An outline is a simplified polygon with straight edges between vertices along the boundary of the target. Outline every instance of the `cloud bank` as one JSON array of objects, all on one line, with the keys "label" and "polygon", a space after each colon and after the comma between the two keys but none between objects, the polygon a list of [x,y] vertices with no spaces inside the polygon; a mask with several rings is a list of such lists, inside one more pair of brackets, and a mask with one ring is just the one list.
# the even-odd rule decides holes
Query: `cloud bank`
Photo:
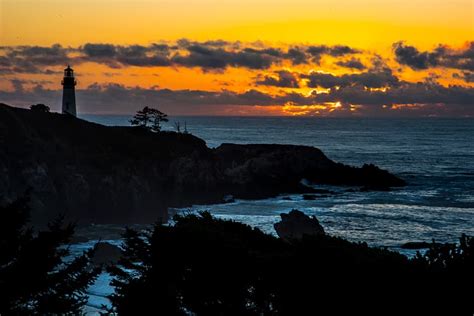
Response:
[{"label": "cloud bank", "polygon": [[228,67],[242,67],[250,69],[267,69],[273,65],[288,62],[295,65],[314,63],[319,64],[323,56],[329,56],[338,57],[361,53],[356,49],[343,45],[329,46],[324,45],[316,46],[295,46],[284,49],[279,47],[266,46],[259,43],[247,43],[220,41],[195,42],[187,40],[180,40],[175,43],[157,43],[146,46],[140,45],[130,45],[126,46],[103,43],[88,43],[76,48],[66,47],[56,44],[49,47],[31,46],[23,46],[1,47],[3,54],[0,58],[0,69],[5,72],[34,73],[40,72],[38,66],[55,66],[70,63],[75,65],[85,62],[93,62],[106,65],[113,68],[132,66],[145,67],[155,66],[160,67],[169,66],[198,67],[204,70],[222,70]]},{"label": "cloud bank", "polygon": [[398,63],[408,66],[413,69],[418,70],[436,67],[441,67],[465,70],[470,71],[474,71],[474,42],[469,42],[465,48],[456,50],[446,45],[440,45],[431,51],[419,51],[416,47],[407,45],[402,42],[398,42],[393,45],[394,52]]},{"label": "cloud bank", "polygon": [[[48,80],[25,80],[23,74],[39,74],[61,76],[61,72],[53,69],[61,69],[64,64],[97,63],[111,68],[110,77],[126,67],[150,67],[197,68],[210,73],[223,74],[230,68],[243,68],[250,72],[249,78],[251,82],[243,93],[234,91],[231,84],[215,84],[219,87],[210,91],[199,89],[184,89],[148,88],[112,83],[95,83],[77,91],[78,103],[84,112],[130,113],[145,105],[158,106],[171,113],[209,113],[218,109],[237,107],[264,107],[270,109],[280,107],[280,115],[286,110],[296,112],[302,108],[309,109],[308,113],[322,115],[390,115],[396,113],[429,116],[474,116],[474,55],[474,42],[467,43],[464,47],[456,49],[442,44],[429,51],[422,51],[403,42],[393,43],[393,56],[381,57],[374,53],[343,45],[297,45],[276,47],[262,43],[244,43],[219,40],[199,42],[184,39],[174,42],[160,42],[148,45],[117,45],[106,43],[87,43],[78,47],[64,47],[58,44],[46,47],[36,46],[24,46],[0,47],[0,79],[3,83],[8,82],[9,89],[0,90],[0,102],[25,106],[35,103],[46,103],[55,108],[61,99],[61,91],[44,87],[51,86]],[[408,81],[400,76],[405,66],[420,73],[429,69],[430,73],[424,80]],[[454,84],[439,84],[441,76],[430,69],[450,70],[448,77]],[[330,70],[338,68],[338,72],[321,71],[328,65],[326,58],[330,61]]]},{"label": "cloud bank", "polygon": [[[157,106],[170,113],[198,113],[197,108],[210,108],[234,106],[280,106],[303,107],[319,105],[320,114],[350,114],[352,110],[357,109],[357,115],[389,115],[395,110],[400,113],[418,111],[418,114],[436,116],[474,116],[474,88],[455,86],[446,87],[436,84],[425,82],[414,83],[398,82],[396,86],[385,90],[371,90],[359,84],[348,85],[337,88],[330,88],[328,93],[313,93],[306,95],[294,92],[283,93],[274,95],[253,89],[241,93],[225,90],[219,91],[152,89],[147,89],[139,87],[128,87],[117,84],[94,84],[84,89],[77,91],[78,102],[81,106],[81,111],[87,113],[132,113],[137,109],[146,105]],[[20,88],[12,92],[0,91],[0,100],[6,103],[26,106],[38,102],[49,104],[58,108],[61,94],[61,90],[48,90],[39,85],[30,92]],[[333,106],[336,103],[340,104],[336,112]]]}]

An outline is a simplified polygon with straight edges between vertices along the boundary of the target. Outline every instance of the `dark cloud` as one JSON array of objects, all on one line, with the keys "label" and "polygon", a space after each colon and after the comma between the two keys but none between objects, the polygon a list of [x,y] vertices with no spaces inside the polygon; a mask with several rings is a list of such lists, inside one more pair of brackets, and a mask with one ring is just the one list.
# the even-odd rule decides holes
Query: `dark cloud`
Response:
[{"label": "dark cloud", "polygon": [[67,64],[70,59],[67,54],[73,49],[65,48],[58,44],[55,44],[49,47],[33,46],[22,46],[4,47],[0,48],[0,53],[4,52],[0,57],[0,70],[4,73],[25,73],[42,74],[47,73],[46,70],[43,70],[44,66],[50,66],[63,65]]},{"label": "dark cloud", "polygon": [[461,73],[455,73],[454,72],[453,77],[457,79],[461,79],[468,83],[473,83],[474,81],[474,72],[466,71],[465,71]]},{"label": "dark cloud", "polygon": [[108,44],[94,44],[88,43],[79,49],[86,55],[81,58],[85,61],[92,61],[106,64],[113,68],[118,68],[122,65],[127,66],[167,66],[171,64],[168,58],[170,48],[166,44],[153,44],[149,46],[135,45],[123,46]]},{"label": "dark cloud", "polygon": [[[119,55],[117,57],[117,61],[123,65],[138,66],[169,66],[170,62],[168,58],[169,51],[165,49],[159,49],[155,50],[154,54],[149,55],[150,47],[145,47],[137,45],[134,45],[126,47],[120,47],[119,51]],[[156,49],[158,47],[152,47]]]},{"label": "dark cloud", "polygon": [[351,58],[351,59],[344,61],[340,61],[336,62],[336,64],[342,67],[353,69],[362,70],[366,69],[366,67],[360,60],[360,59],[355,58]]},{"label": "dark cloud", "polygon": [[349,46],[341,45],[332,46],[320,45],[317,46],[311,46],[307,47],[307,52],[311,57],[311,59],[314,63],[319,64],[323,55],[329,55],[335,57],[340,57],[345,55],[356,54],[362,52]]},{"label": "dark cloud", "polygon": [[[351,85],[342,87],[338,89],[333,88],[327,93],[314,93],[307,95],[293,92],[278,95],[274,95],[255,90],[251,90],[241,93],[225,90],[221,91],[181,90],[160,89],[156,88],[147,89],[139,87],[127,87],[117,84],[94,84],[85,89],[77,90],[77,97],[78,107],[85,113],[101,112],[118,113],[132,113],[142,106],[151,104],[159,107],[170,114],[181,113],[195,113],[200,109],[216,109],[231,106],[257,106],[282,105],[290,104],[295,106],[333,103],[338,102],[342,105],[341,110],[350,109],[351,105],[356,105],[360,107],[357,113],[361,115],[389,115],[403,112],[412,115],[474,116],[474,88],[458,86],[445,87],[440,85],[424,82],[414,83],[401,82],[396,86],[386,90],[369,90],[360,85]],[[0,101],[9,104],[27,106],[34,103],[45,103],[58,110],[61,98],[61,90],[48,90],[39,85],[32,90],[0,91]]]},{"label": "dark cloud", "polygon": [[[16,60],[12,65],[12,66],[6,69],[7,72],[11,74],[18,73],[39,74],[54,74],[59,72],[48,69],[44,69],[43,67],[37,65],[30,61],[26,60]],[[63,65],[64,64],[59,64],[57,69],[62,69]],[[53,66],[55,65],[50,65]]]},{"label": "dark cloud", "polygon": [[387,64],[383,57],[377,54],[375,54],[371,59],[371,65],[370,69],[373,71],[385,71],[390,68]]},{"label": "dark cloud", "polygon": [[452,105],[464,105],[470,114],[474,114],[473,102],[474,98],[474,88],[458,86],[445,87],[438,84],[430,84],[422,82],[418,83],[414,83],[402,82],[396,87],[391,88],[384,91],[379,90],[373,91],[365,89],[361,86],[348,86],[338,89],[332,89],[328,94],[315,94],[314,99],[323,102],[336,102],[338,101],[353,104],[378,106],[403,104]]},{"label": "dark cloud", "polygon": [[319,63],[324,54],[337,57],[360,52],[359,51],[344,45],[328,46],[324,45],[316,46],[295,46],[285,49],[269,46],[262,43],[251,43],[231,42],[220,40],[199,42],[182,39],[174,43],[154,43],[146,46],[140,45],[117,45],[106,43],[87,43],[77,48],[65,48],[57,44],[50,47],[28,46],[0,47],[0,69],[10,73],[18,72],[25,73],[41,73],[44,66],[64,65],[69,62],[74,65],[86,62],[94,62],[107,65],[112,68],[131,66],[145,67],[150,66],[173,66],[198,67],[204,70],[222,71],[229,67],[240,67],[258,70],[267,69],[273,65],[282,63],[286,61],[294,65],[307,64],[314,62]]},{"label": "dark cloud", "polygon": [[289,88],[299,88],[299,82],[298,78],[296,74],[285,70],[275,72],[275,75],[270,76],[270,75],[259,76],[256,81],[256,85],[263,85],[280,87]]},{"label": "dark cloud", "polygon": [[23,92],[23,86],[24,82],[21,80],[17,79],[13,79],[12,78],[11,83],[15,92]]},{"label": "dark cloud", "polygon": [[51,81],[47,80],[29,80],[15,79],[11,79],[10,82],[12,86],[14,91],[17,93],[22,93],[25,91],[24,86],[25,85],[34,85],[35,87],[39,85],[48,84],[52,83]]},{"label": "dark cloud", "polygon": [[289,48],[285,56],[285,57],[291,61],[293,65],[296,65],[308,63],[308,57],[306,53],[299,47],[291,47],[293,48]]},{"label": "dark cloud", "polygon": [[189,46],[198,45],[202,45],[210,47],[226,47],[234,43],[223,40],[210,40],[202,42],[197,41],[193,41],[185,38],[183,38],[176,41],[177,48],[181,48],[185,49],[189,47]]},{"label": "dark cloud", "polygon": [[308,79],[307,86],[313,88],[317,87],[328,88],[354,86],[360,86],[370,88],[380,88],[390,86],[392,87],[397,85],[399,81],[397,77],[393,75],[392,71],[387,68],[383,70],[372,71],[372,70],[358,74],[346,74],[339,76],[326,73],[316,72],[312,72],[307,75],[303,75],[300,77]]},{"label": "dark cloud", "polygon": [[0,56],[0,76],[12,74],[14,73],[12,67],[13,69],[13,65],[11,63],[10,59],[4,56]]},{"label": "dark cloud", "polygon": [[411,68],[417,70],[427,69],[433,67],[442,67],[473,71],[474,71],[474,42],[468,43],[465,48],[456,50],[444,45],[440,45],[432,51],[419,51],[416,47],[407,45],[402,42],[398,42],[393,45],[393,48],[397,62],[403,65],[409,66]]},{"label": "dark cloud", "polygon": [[337,46],[329,47],[328,50],[328,54],[332,56],[342,56],[350,54],[356,54],[361,52],[358,50],[356,50],[348,46],[342,45],[335,45]]},{"label": "dark cloud", "polygon": [[117,52],[116,51],[115,45],[109,44],[99,44],[87,43],[82,47],[82,51],[86,54],[86,56],[94,58],[113,58],[115,57]]},{"label": "dark cloud", "polygon": [[0,67],[7,67],[11,66],[11,64],[10,59],[5,56],[0,56]]},{"label": "dark cloud", "polygon": [[167,54],[173,49],[177,49],[177,47],[175,46],[169,46],[168,44],[164,44],[154,43],[149,46],[150,51],[155,52],[165,53]]},{"label": "dark cloud", "polygon": [[406,65],[414,69],[426,69],[433,66],[437,66],[437,61],[439,54],[438,52],[434,53],[426,52],[419,52],[415,47],[406,45],[402,42],[397,42],[399,43],[395,43],[393,47],[397,62],[401,64]]},{"label": "dark cloud", "polygon": [[55,44],[50,47],[32,46],[18,46],[10,48],[7,48],[7,52],[6,57],[12,60],[24,60],[33,63],[37,65],[52,65],[63,64],[67,63],[68,59],[68,52],[71,50],[64,48],[59,44]]},{"label": "dark cloud", "polygon": [[231,51],[220,48],[216,48],[200,44],[195,44],[187,47],[189,54],[187,55],[177,55],[172,58],[172,62],[178,65],[190,67],[200,67],[206,69],[223,69],[230,66],[235,67],[243,67],[251,69],[267,69],[273,64],[278,63],[282,54],[280,50],[271,48],[261,49],[246,48],[239,51]]}]

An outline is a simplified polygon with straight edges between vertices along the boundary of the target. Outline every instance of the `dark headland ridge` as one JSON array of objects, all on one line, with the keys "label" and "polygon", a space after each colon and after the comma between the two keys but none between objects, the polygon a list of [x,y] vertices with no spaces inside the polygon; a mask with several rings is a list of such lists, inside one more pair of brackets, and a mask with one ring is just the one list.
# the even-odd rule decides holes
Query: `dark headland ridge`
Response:
[{"label": "dark headland ridge", "polygon": [[302,178],[317,184],[350,185],[368,189],[387,189],[391,187],[402,186],[406,183],[394,175],[373,165],[365,165],[359,168],[336,163],[328,158],[317,148],[305,146],[266,144],[252,144],[246,145],[224,144],[214,149],[207,147],[205,141],[190,134],[170,132],[153,133],[137,127],[108,127],[65,115],[32,111],[0,104],[0,196],[7,200],[12,200],[30,190],[33,222],[46,222],[60,213],[80,222],[110,223],[153,222],[158,218],[167,219],[167,207],[182,207],[193,204],[221,202],[226,194],[239,198],[264,198],[283,193],[311,193],[312,189],[301,184]]}]

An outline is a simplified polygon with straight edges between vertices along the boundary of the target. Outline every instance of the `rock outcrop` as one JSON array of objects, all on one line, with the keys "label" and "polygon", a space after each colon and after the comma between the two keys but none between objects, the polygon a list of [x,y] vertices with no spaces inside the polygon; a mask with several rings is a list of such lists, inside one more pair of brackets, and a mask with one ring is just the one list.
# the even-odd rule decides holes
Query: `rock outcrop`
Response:
[{"label": "rock outcrop", "polygon": [[140,128],[124,127],[108,127],[55,113],[45,113],[16,108],[0,104],[0,200],[11,200],[31,189],[32,221],[48,221],[58,213],[64,213],[69,217],[80,222],[111,223],[128,223],[153,222],[160,218],[167,219],[167,207],[183,207],[195,203],[208,203],[221,202],[227,194],[237,198],[262,198],[284,193],[314,193],[312,188],[300,183],[303,178],[315,183],[323,183],[339,185],[353,185],[371,188],[385,188],[404,185],[403,180],[372,165],[365,165],[361,168],[350,167],[331,161],[317,148],[305,146],[279,145],[246,145],[224,144],[215,149],[208,148],[203,140],[191,135],[171,132],[153,133]]},{"label": "rock outcrop", "polygon": [[118,247],[114,245],[107,242],[100,242],[95,245],[94,249],[94,253],[92,258],[92,262],[96,265],[101,265],[116,264],[120,259],[122,255],[122,250]]},{"label": "rock outcrop", "polygon": [[282,239],[289,241],[296,239],[301,239],[305,235],[316,236],[321,235],[325,235],[324,229],[319,222],[315,216],[309,216],[298,210],[294,209],[287,214],[283,213],[280,213],[281,221],[274,224],[275,231],[276,231],[278,236]]},{"label": "rock outcrop", "polygon": [[401,245],[400,248],[405,249],[414,250],[421,249],[425,249],[429,248],[433,246],[439,246],[442,244],[438,243],[437,243],[433,240],[431,243],[422,241],[418,241],[408,242]]}]

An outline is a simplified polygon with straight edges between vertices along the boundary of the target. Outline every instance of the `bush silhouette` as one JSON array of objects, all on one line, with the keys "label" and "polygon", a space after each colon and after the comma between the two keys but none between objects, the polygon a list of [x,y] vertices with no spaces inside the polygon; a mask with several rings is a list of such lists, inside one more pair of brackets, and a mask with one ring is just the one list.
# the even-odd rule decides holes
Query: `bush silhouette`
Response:
[{"label": "bush silhouette", "polygon": [[50,112],[50,107],[43,104],[35,104],[30,106],[30,110],[38,112],[43,112],[47,113]]}]

